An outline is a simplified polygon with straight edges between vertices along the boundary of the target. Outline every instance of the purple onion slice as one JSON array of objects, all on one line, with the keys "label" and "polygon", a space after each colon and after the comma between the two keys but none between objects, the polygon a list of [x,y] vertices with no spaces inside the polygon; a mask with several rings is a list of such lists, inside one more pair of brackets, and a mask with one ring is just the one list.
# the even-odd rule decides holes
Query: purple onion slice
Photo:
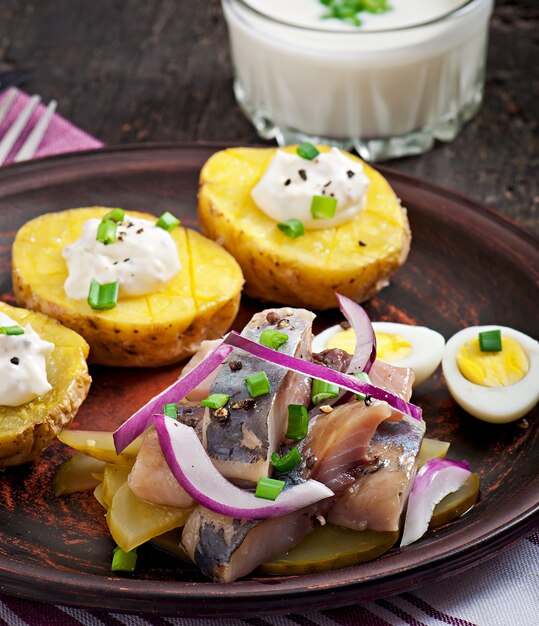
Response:
[{"label": "purple onion slice", "polygon": [[341,311],[349,323],[356,337],[356,347],[348,368],[347,373],[355,373],[364,371],[368,374],[376,358],[376,337],[369,317],[365,311],[359,304],[347,297],[336,293],[337,300]]},{"label": "purple onion slice", "polygon": [[224,341],[225,343],[241,349],[255,356],[287,369],[334,384],[348,391],[370,396],[375,399],[386,402],[396,410],[415,419],[422,420],[422,412],[420,408],[384,390],[367,383],[362,382],[353,376],[336,371],[320,365],[284,354],[263,346],[240,335],[236,331],[231,331]]},{"label": "purple onion slice", "polygon": [[263,519],[284,515],[334,495],[332,491],[324,485],[314,480],[310,480],[282,491],[275,501],[258,498],[252,493],[238,488],[223,477],[214,466],[193,429],[171,418],[161,415],[154,415],[154,421],[161,448],[166,461],[179,484],[201,505],[219,514],[237,519]]},{"label": "purple onion slice", "polygon": [[402,540],[401,547],[411,544],[423,536],[426,532],[435,507],[445,496],[458,490],[471,474],[468,462],[464,461],[459,461],[443,458],[435,458],[426,462],[417,474],[409,496]]},{"label": "purple onion slice", "polygon": [[148,402],[123,423],[113,434],[114,444],[118,454],[122,451],[151,425],[154,414],[162,412],[164,404],[180,402],[190,392],[211,374],[229,355],[234,350],[232,346],[221,343],[211,352],[193,369]]}]

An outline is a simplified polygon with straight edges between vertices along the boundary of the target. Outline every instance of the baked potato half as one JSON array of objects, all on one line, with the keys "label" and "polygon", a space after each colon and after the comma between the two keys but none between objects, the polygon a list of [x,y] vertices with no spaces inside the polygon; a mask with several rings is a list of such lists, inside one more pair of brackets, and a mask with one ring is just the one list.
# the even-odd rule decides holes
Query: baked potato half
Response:
[{"label": "baked potato half", "polygon": [[[179,361],[196,352],[202,340],[221,336],[231,325],[238,311],[243,277],[237,262],[221,247],[194,231],[181,227],[174,228],[170,233],[176,243],[181,263],[181,270],[161,290],[147,295],[121,298],[114,309],[99,311],[92,309],[85,300],[73,300],[67,297],[64,290],[64,283],[67,277],[67,267],[62,255],[62,249],[79,238],[83,225],[89,218],[102,218],[110,209],[102,207],[90,207],[45,214],[25,224],[18,232],[13,247],[13,287],[18,303],[30,309],[43,312],[82,335],[90,345],[89,362],[112,366],[155,367]],[[155,221],[156,216],[132,211],[128,215]]]},{"label": "baked potato half", "polygon": [[45,340],[55,344],[54,350],[47,358],[47,377],[52,389],[46,394],[18,407],[0,406],[0,469],[33,460],[50,443],[63,428],[69,425],[87,395],[91,381],[86,363],[89,347],[85,340],[76,333],[43,314],[13,307],[0,301],[0,312],[4,313],[24,327],[28,323]]},{"label": "baked potato half", "polygon": [[[277,149],[231,148],[214,154],[201,170],[198,214],[202,232],[210,238],[221,243],[239,262],[246,280],[245,291],[249,296],[310,309],[325,309],[337,306],[335,291],[360,302],[370,298],[388,283],[388,279],[406,260],[409,250],[411,235],[406,211],[385,179],[375,170],[364,163],[364,169],[370,183],[365,209],[352,221],[332,228],[306,231],[303,237],[290,239],[276,227],[277,223],[257,208],[250,194],[268,166]],[[356,156],[348,155],[352,160],[361,161]],[[297,147],[291,146],[284,150],[294,151]],[[322,152],[330,148],[318,146]]]}]

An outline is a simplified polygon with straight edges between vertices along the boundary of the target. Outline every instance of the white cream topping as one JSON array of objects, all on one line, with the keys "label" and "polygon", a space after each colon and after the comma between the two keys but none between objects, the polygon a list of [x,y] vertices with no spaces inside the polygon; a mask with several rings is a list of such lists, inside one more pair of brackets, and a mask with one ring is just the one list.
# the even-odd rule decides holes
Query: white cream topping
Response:
[{"label": "white cream topping", "polygon": [[101,220],[93,217],[84,224],[81,237],[62,251],[68,267],[68,277],[63,285],[68,298],[75,299],[87,299],[91,282],[94,278],[101,284],[119,281],[119,297],[141,295],[154,292],[161,288],[180,271],[181,265],[175,241],[169,233],[148,220],[126,216],[123,221],[118,223],[116,239],[113,243],[107,244],[96,241],[97,230]]},{"label": "white cream topping", "polygon": [[[296,154],[278,150],[266,171],[251,193],[252,197],[258,208],[271,218],[279,222],[291,219],[299,219],[306,229],[317,229],[333,227],[353,219],[365,207],[369,181],[363,170],[362,164],[347,157],[335,147],[328,152],[321,153],[312,160],[305,159]],[[311,204],[314,196],[323,196],[337,199],[337,206],[335,216],[329,219],[316,219],[311,214]]]},{"label": "white cream topping", "polygon": [[[25,334],[15,335],[7,335],[0,332],[0,405],[13,407],[22,405],[49,392],[52,388],[47,378],[46,359],[54,350],[54,344],[41,339],[28,323],[23,329]],[[4,313],[0,313],[0,327],[20,326],[17,322]]]}]

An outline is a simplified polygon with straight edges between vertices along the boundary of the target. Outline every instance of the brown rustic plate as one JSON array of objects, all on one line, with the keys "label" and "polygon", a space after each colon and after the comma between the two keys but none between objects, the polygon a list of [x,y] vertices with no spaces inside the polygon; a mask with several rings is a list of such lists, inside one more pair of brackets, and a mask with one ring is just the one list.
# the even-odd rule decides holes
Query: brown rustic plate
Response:
[{"label": "brown rustic plate", "polygon": [[[403,550],[395,549],[371,563],[317,575],[276,578],[254,576],[229,585],[209,583],[190,567],[153,548],[141,548],[136,575],[130,578],[110,575],[111,544],[102,510],[89,493],[56,499],[51,490],[51,480],[58,465],[70,455],[58,441],[35,463],[0,473],[0,591],[20,597],[90,607],[199,616],[240,616],[337,606],[407,590],[415,586],[463,570],[496,553],[534,526],[539,508],[538,410],[528,417],[528,428],[522,421],[506,425],[488,425],[469,416],[452,402],[439,372],[416,391],[415,401],[424,407],[428,435],[452,441],[451,457],[468,459],[482,480],[481,499],[474,509],[458,521],[426,535],[422,540]],[[397,172],[381,168],[408,209],[413,235],[411,256],[389,286],[365,306],[374,319],[419,323],[440,331],[447,338],[464,326],[495,323],[511,326],[533,336],[537,331],[537,288],[539,280],[539,242],[500,215],[468,199]],[[0,173],[0,297],[11,302],[10,247],[17,229],[26,221],[44,212],[95,204],[145,210],[159,214],[167,209],[180,216],[185,225],[196,227],[196,193],[199,168],[219,146],[187,145],[149,145],[123,147],[58,157],[5,168]],[[178,375],[180,366],[157,370],[131,371],[93,368],[93,387],[73,426],[88,429],[112,429]],[[241,327],[260,304],[246,299],[235,327]],[[335,312],[319,315],[318,328],[334,323],[340,318]]]}]

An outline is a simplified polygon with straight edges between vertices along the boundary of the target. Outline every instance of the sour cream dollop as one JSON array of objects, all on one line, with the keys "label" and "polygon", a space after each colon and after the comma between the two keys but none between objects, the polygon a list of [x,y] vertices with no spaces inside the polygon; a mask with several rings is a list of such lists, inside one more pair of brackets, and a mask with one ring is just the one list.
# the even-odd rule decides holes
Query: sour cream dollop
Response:
[{"label": "sour cream dollop", "polygon": [[64,284],[64,289],[68,297],[75,300],[87,299],[92,278],[102,284],[119,281],[119,297],[143,295],[157,291],[180,271],[181,265],[176,245],[170,233],[148,220],[126,216],[123,221],[117,224],[116,241],[107,245],[96,240],[97,230],[101,220],[93,217],[84,224],[81,237],[62,251],[68,267],[68,277]]},{"label": "sour cream dollop", "polygon": [[[54,350],[54,344],[43,340],[33,329],[29,323],[24,328],[24,333],[19,335],[7,335],[0,332],[0,405],[13,407],[25,404],[49,392],[52,388],[47,378],[46,359]],[[17,322],[4,313],[0,313],[0,327],[19,326]]]},{"label": "sour cream dollop", "polygon": [[[279,222],[294,218],[301,221],[306,229],[319,229],[333,227],[353,219],[365,206],[369,180],[365,174],[361,163],[351,160],[336,148],[332,148],[329,152],[323,152],[310,161],[295,154],[278,150],[266,171],[251,193],[253,199],[258,208],[271,218]],[[334,218],[316,219],[311,215],[311,205],[313,196],[333,197],[338,201]]]}]

